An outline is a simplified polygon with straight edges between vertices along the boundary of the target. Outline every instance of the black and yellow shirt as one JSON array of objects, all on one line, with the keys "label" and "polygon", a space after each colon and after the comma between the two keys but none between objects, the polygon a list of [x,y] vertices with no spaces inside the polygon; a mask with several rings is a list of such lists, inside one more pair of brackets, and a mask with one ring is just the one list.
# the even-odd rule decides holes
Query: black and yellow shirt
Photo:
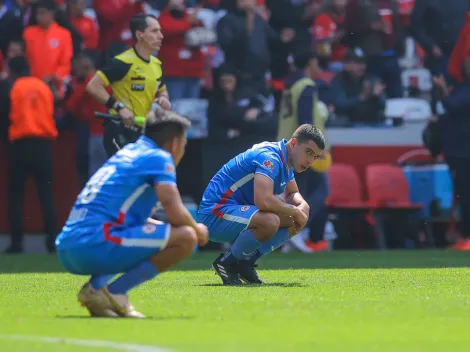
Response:
[{"label": "black and yellow shirt", "polygon": [[161,61],[157,58],[151,55],[150,60],[146,60],[139,56],[135,50],[132,48],[114,57],[111,62],[97,73],[104,81],[107,86],[111,86],[114,97],[125,105],[136,116],[146,116],[150,110],[157,93],[164,91],[167,88],[163,82],[163,70]]}]

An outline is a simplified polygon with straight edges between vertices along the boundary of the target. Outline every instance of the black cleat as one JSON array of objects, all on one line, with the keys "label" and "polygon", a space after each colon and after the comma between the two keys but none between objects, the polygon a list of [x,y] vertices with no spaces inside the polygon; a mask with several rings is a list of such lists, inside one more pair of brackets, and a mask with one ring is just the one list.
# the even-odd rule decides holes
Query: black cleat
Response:
[{"label": "black cleat", "polygon": [[23,249],[22,245],[11,244],[4,252],[6,254],[19,254],[23,253]]},{"label": "black cleat", "polygon": [[244,283],[240,279],[237,270],[237,265],[228,265],[221,260],[225,254],[222,253],[213,263],[213,267],[217,274],[222,280],[224,285],[241,285]]},{"label": "black cleat", "polygon": [[244,260],[240,260],[237,264],[237,269],[239,276],[245,283],[250,284],[264,284],[265,282],[261,280],[256,270],[254,269],[258,266],[257,265],[250,262],[251,261]]}]

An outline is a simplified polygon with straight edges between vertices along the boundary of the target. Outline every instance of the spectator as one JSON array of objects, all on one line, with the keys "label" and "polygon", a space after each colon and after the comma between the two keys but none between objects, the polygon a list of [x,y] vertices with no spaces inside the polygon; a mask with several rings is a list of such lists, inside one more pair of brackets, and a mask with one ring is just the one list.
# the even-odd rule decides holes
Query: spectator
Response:
[{"label": "spectator", "polygon": [[[293,55],[294,71],[286,82],[286,89],[282,97],[278,127],[278,140],[291,136],[298,127],[303,124],[313,124],[324,131],[327,116],[320,111],[316,83],[312,80],[316,75],[318,68],[318,61],[314,54],[305,49]],[[329,244],[323,240],[323,234],[328,215],[328,210],[325,204],[325,200],[328,195],[328,184],[326,174],[309,169],[302,173],[296,175],[296,181],[301,194],[310,206],[309,222],[299,235],[292,238],[292,243],[300,250],[306,252],[312,251],[303,241],[303,237],[310,237],[314,250],[325,250]]]},{"label": "spectator", "polygon": [[51,143],[58,135],[53,117],[54,105],[53,95],[49,88],[42,80],[31,76],[28,63],[24,57],[18,57],[11,60],[9,64],[10,70],[10,77],[14,82],[10,92],[10,114],[9,139],[11,143],[9,201],[9,216],[11,236],[11,243],[6,253],[19,253],[23,251],[23,201],[27,178],[32,175],[35,180],[41,205],[44,215],[45,228],[47,236],[46,245],[49,252],[54,251],[54,241],[57,234],[57,223],[53,198],[53,185],[52,181],[53,169]]},{"label": "spectator", "polygon": [[309,48],[312,44],[312,36],[310,32],[311,27],[314,17],[321,7],[322,1],[274,0],[266,0],[266,5],[270,13],[269,24],[282,38],[282,43],[274,47],[272,53],[272,60],[270,68],[273,82],[273,88],[278,91],[277,95],[282,94],[284,80],[286,79],[289,71],[288,58],[289,54],[297,51],[303,48]]},{"label": "spectator", "polygon": [[159,20],[163,32],[165,37],[164,43],[158,55],[160,60],[165,63],[165,82],[171,99],[174,100],[185,98],[200,98],[200,83],[205,63],[205,59],[200,47],[193,48],[189,47],[185,44],[185,34],[192,28],[198,26],[202,26],[202,22],[197,17],[197,10],[189,15],[186,11],[186,7],[183,0],[170,0],[167,7],[160,15]]},{"label": "spectator", "polygon": [[276,125],[274,122],[274,98],[265,91],[261,92],[251,87],[239,85],[235,70],[227,64],[223,64],[220,68],[220,73],[218,86],[214,95],[209,104],[208,115],[210,131],[210,135],[216,138],[233,138],[241,135],[246,136],[263,136],[269,139],[274,137],[275,133],[274,128]]},{"label": "spectator", "polygon": [[460,207],[460,212],[462,220],[462,226],[461,230],[462,238],[454,247],[455,249],[470,250],[470,186],[468,182],[470,175],[470,140],[468,137],[470,134],[470,102],[468,98],[470,95],[470,55],[468,52],[462,63],[462,74],[461,81],[453,90],[449,87],[444,76],[434,77],[433,81],[435,86],[438,100],[442,100],[442,103],[446,111],[445,115],[441,117],[438,123],[442,134],[442,141],[443,153],[451,171],[453,177],[454,191],[457,201]]},{"label": "spectator", "polygon": [[[270,65],[270,40],[278,41],[279,37],[269,26],[265,20],[256,12],[256,0],[236,0],[235,4],[229,7],[229,11],[225,16],[221,18],[217,25],[218,43],[223,51],[225,56],[225,62],[239,71],[239,77],[238,85],[250,85],[264,91],[266,85],[266,81],[265,77]],[[287,37],[283,39],[292,39]]]},{"label": "spectator", "polygon": [[66,0],[67,9],[67,13],[70,23],[77,29],[81,36],[83,40],[83,49],[97,49],[98,45],[99,37],[99,33],[97,25],[94,19],[88,17],[83,14],[86,8],[86,0]]},{"label": "spectator", "polygon": [[333,71],[342,71],[342,62],[347,51],[347,46],[343,42],[345,35],[344,26],[344,22],[347,0],[332,0],[330,4],[326,5],[324,9],[315,19],[313,30],[315,41],[316,52],[319,56],[320,61],[328,61],[332,64],[329,65]]},{"label": "spectator", "polygon": [[25,54],[25,46],[24,42],[20,39],[15,40],[11,41],[10,42],[7,49],[6,57],[4,60],[3,65],[0,66],[0,78],[6,78],[8,73],[8,62],[12,59],[19,56],[24,56]]},{"label": "spectator", "polygon": [[400,21],[400,17],[397,4],[395,0],[382,0],[378,1],[360,0],[350,0],[346,8],[345,27],[346,32],[349,34],[348,43],[350,47],[360,47],[363,51],[367,59],[367,66],[369,73],[382,79],[386,87],[387,96],[391,98],[403,97],[403,88],[401,80],[401,71],[399,66],[398,57],[403,52],[404,34]]},{"label": "spectator", "polygon": [[432,75],[440,75],[446,72],[448,60],[456,42],[460,31],[466,20],[465,15],[470,8],[470,0],[454,0],[450,1],[436,0],[416,0],[414,9],[411,18],[410,30],[415,40],[424,50],[426,54],[425,66],[431,71]]},{"label": "spectator", "polygon": [[26,55],[30,63],[32,75],[48,82],[52,82],[59,90],[62,96],[64,92],[63,82],[71,75],[71,61],[73,53],[72,43],[72,39],[69,31],[58,25],[54,20],[55,4],[49,0],[43,0],[38,2],[36,16],[38,25],[28,26],[24,32],[24,38],[26,45]]},{"label": "spectator", "polygon": [[17,40],[21,38],[23,28],[22,23],[20,17],[16,16],[14,12],[9,10],[5,4],[5,0],[0,0],[0,50],[4,57],[8,56],[7,55],[7,50],[9,42],[13,40]]},{"label": "spectator", "polygon": [[346,117],[349,123],[371,123],[373,124],[383,122],[385,105],[384,86],[378,79],[372,76],[366,75],[366,65],[363,53],[359,48],[348,52],[345,56],[343,72],[339,73],[333,81],[331,88],[331,96],[335,114]]},{"label": "spectator", "polygon": [[130,22],[132,17],[137,14],[145,12],[144,5],[144,1],[140,0],[93,0],[93,7],[96,13],[99,27],[100,29],[100,41],[99,46],[101,50],[106,51],[111,43],[123,41],[128,45],[132,46],[134,43],[130,29]]},{"label": "spectator", "polygon": [[[82,183],[87,181],[104,163],[108,158],[105,150],[103,146],[103,125],[101,121],[97,120],[94,116],[95,111],[102,112],[106,112],[106,107],[99,103],[86,92],[86,86],[96,72],[96,65],[92,57],[85,54],[80,54],[74,61],[74,67],[75,75],[72,81],[72,94],[66,102],[65,106],[69,114],[73,115],[77,120],[85,124],[89,127],[90,135],[88,142],[88,175],[84,175]],[[112,90],[108,89],[109,93]]]}]

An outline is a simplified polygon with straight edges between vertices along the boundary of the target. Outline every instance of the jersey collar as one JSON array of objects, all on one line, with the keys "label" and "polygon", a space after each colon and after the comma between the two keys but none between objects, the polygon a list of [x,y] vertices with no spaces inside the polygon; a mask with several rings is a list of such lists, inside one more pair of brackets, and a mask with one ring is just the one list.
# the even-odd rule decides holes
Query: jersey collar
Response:
[{"label": "jersey collar", "polygon": [[281,139],[283,140],[279,141],[280,155],[282,161],[286,168],[288,169],[288,157],[286,145],[287,141],[286,139]]},{"label": "jersey collar", "polygon": [[141,60],[147,63],[150,63],[150,60],[147,60],[145,59],[141,56],[140,55],[136,49],[137,48],[133,47],[133,50],[137,57]]},{"label": "jersey collar", "polygon": [[140,136],[138,140],[139,143],[146,144],[153,148],[158,148],[158,145],[151,139],[145,136]]}]

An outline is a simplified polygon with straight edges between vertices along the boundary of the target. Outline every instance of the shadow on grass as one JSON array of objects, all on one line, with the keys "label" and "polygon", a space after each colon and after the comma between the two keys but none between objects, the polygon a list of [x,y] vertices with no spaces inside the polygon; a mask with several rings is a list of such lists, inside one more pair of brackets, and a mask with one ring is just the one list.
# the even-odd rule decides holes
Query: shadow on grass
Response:
[{"label": "shadow on grass", "polygon": [[[470,267],[470,251],[422,250],[393,250],[389,251],[337,251],[325,253],[315,253],[311,254],[291,253],[287,254],[275,253],[262,258],[259,263],[261,270],[317,269],[382,269],[405,268],[445,268]],[[56,255],[37,255],[26,254],[22,255],[0,255],[0,274],[33,273],[65,273],[58,260]],[[216,252],[201,251],[172,270],[183,271],[192,271],[209,270],[213,261],[217,256]]]},{"label": "shadow on grass", "polygon": [[250,284],[238,285],[232,286],[224,285],[221,283],[214,283],[197,285],[195,286],[206,287],[223,287],[244,288],[255,288],[276,287],[283,287],[287,288],[296,287],[304,287],[306,286],[302,284],[297,282],[286,283],[282,283],[278,282],[279,283],[267,283],[259,285],[260,284]]},{"label": "shadow on grass", "polygon": [[193,320],[195,317],[183,316],[146,316],[145,318],[137,319],[132,318],[110,317],[93,317],[85,315],[57,315],[56,318],[61,319],[70,319],[101,320],[116,320],[123,319],[141,321],[149,320],[158,321],[180,321]]}]

